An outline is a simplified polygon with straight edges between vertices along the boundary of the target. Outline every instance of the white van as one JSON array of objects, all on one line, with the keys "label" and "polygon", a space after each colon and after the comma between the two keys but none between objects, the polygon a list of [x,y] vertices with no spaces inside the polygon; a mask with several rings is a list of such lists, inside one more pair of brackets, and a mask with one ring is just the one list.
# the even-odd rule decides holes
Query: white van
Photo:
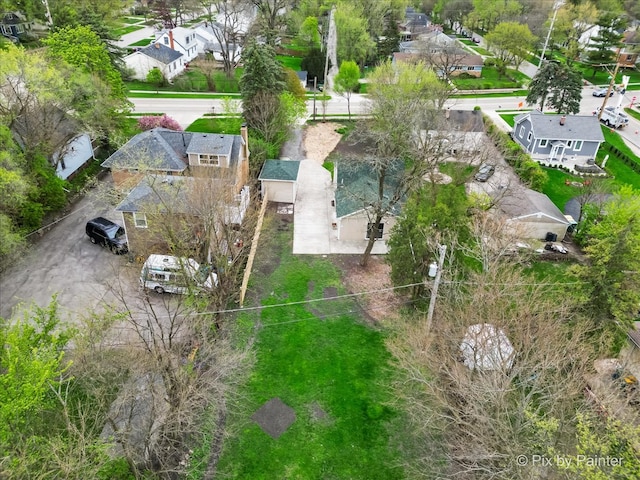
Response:
[{"label": "white van", "polygon": [[217,274],[205,266],[200,266],[195,259],[153,254],[148,257],[143,266],[140,279],[140,283],[144,289],[151,289],[160,294],[167,292],[181,294],[187,293],[190,287],[196,291],[201,290],[212,290],[218,283]]}]

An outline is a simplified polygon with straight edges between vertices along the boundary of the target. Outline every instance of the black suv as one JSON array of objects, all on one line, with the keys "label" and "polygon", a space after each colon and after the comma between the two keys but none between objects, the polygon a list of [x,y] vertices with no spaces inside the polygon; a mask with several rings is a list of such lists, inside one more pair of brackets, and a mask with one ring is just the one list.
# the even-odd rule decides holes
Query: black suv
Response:
[{"label": "black suv", "polygon": [[99,244],[110,249],[114,254],[123,254],[128,252],[128,248],[124,229],[119,225],[102,217],[97,217],[86,223],[86,233],[89,237],[90,241],[95,244]]}]

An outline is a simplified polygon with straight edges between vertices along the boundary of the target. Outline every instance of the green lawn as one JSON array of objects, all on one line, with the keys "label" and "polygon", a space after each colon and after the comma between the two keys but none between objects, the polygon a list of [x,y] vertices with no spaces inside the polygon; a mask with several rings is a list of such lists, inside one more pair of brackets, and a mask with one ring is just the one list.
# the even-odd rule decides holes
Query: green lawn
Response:
[{"label": "green lawn", "polygon": [[471,48],[478,54],[486,56],[492,56],[492,53],[484,48],[482,47],[480,47],[476,45]]},{"label": "green lawn", "polygon": [[129,33],[143,29],[145,27],[134,25],[128,25],[130,26],[126,26],[113,29],[110,33],[116,38],[119,38]]},{"label": "green lawn", "polygon": [[[176,92],[207,92],[207,83],[204,74],[198,69],[191,66],[189,70],[174,79],[173,84],[168,84],[159,88],[149,83],[135,80],[125,82],[128,91],[137,90],[152,92],[160,91],[177,93],[177,96],[172,98],[201,98],[200,96],[192,97],[187,97],[182,94]],[[214,74],[214,81],[216,88],[216,93],[211,92],[213,98],[217,98],[226,94],[239,92],[239,80],[243,72],[243,68],[236,68],[234,78],[229,78],[221,71]],[[128,93],[132,97],[141,97],[150,96],[147,94],[142,94]],[[171,93],[169,93],[166,98],[170,98]]]},{"label": "green lawn", "polygon": [[452,77],[452,80],[456,87],[462,90],[469,90],[503,88],[517,88],[521,87],[523,82],[529,79],[527,76],[513,69],[508,69],[507,74],[499,78],[496,68],[491,66],[487,67],[483,67],[481,78],[466,78]]},{"label": "green lawn", "polygon": [[[607,70],[600,68],[596,68],[596,73],[594,77],[593,72],[593,67],[587,64],[579,62],[576,62],[571,66],[580,72],[585,80],[598,85],[608,85],[610,81],[609,75],[611,75]],[[618,72],[616,79],[616,83],[622,83],[622,75],[626,75],[630,76],[630,83],[636,83],[640,82],[640,72],[635,69],[622,68]]]},{"label": "green lawn", "polygon": [[[234,409],[228,416],[228,433],[217,469],[219,478],[264,479],[354,479],[383,480],[404,478],[401,462],[401,451],[391,439],[408,436],[398,424],[400,415],[387,405],[392,399],[386,387],[393,373],[382,333],[366,324],[353,301],[345,299],[271,308],[244,314],[240,320],[244,324],[251,322],[257,326],[254,348],[255,362],[245,383],[239,387]],[[278,305],[346,293],[339,272],[329,260],[311,256],[295,257],[291,254],[291,225],[286,232],[272,230],[262,233],[261,242],[269,242],[271,246],[259,249],[251,291],[261,289],[261,305]],[[295,411],[296,421],[277,439],[270,438],[250,417],[265,403],[276,396]],[[390,426],[398,433],[390,435]]]},{"label": "green lawn", "polygon": [[513,96],[526,96],[528,92],[527,90],[514,90],[516,91],[505,93],[492,92],[482,93],[472,93],[466,94],[462,92],[454,94],[450,97],[455,98],[497,98]]},{"label": "green lawn", "polygon": [[476,45],[473,41],[465,38],[458,38],[457,40],[465,45],[472,46]]},{"label": "green lawn", "polygon": [[127,46],[131,47],[141,47],[149,45],[153,40],[152,38],[147,38],[149,39],[143,39],[136,42],[132,43]]},{"label": "green lawn", "polygon": [[127,25],[131,25],[143,22],[144,21],[144,17],[122,17],[117,20],[120,22]]},{"label": "green lawn", "polygon": [[277,55],[277,59],[284,67],[289,68],[295,71],[301,71],[301,66],[302,59],[301,57],[285,55]]},{"label": "green lawn", "polygon": [[240,133],[240,128],[243,121],[241,117],[208,117],[202,118],[196,120],[185,129],[185,131],[211,133],[234,134],[236,135]]},{"label": "green lawn", "polygon": [[575,176],[558,169],[543,167],[549,178],[546,184],[542,190],[561,211],[563,211],[566,204],[570,199],[581,194],[581,188],[569,185],[566,184],[566,181],[573,182],[578,182],[582,183],[584,179],[583,177]]},{"label": "green lawn", "polygon": [[631,116],[638,120],[640,120],[640,112],[633,108],[624,108],[625,113],[626,113]]}]

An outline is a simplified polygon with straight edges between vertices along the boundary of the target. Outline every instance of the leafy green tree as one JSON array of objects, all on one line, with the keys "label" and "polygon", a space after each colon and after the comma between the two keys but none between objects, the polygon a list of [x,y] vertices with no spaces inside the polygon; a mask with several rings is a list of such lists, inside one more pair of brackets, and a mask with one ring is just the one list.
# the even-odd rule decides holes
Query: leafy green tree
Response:
[{"label": "leafy green tree", "polygon": [[597,72],[599,67],[606,64],[615,63],[616,57],[615,47],[620,47],[622,36],[619,32],[626,27],[626,19],[613,12],[605,12],[600,15],[596,24],[600,27],[598,35],[592,38],[591,42],[593,46],[589,51],[588,56],[589,61],[593,64],[593,77]]},{"label": "leafy green tree", "polygon": [[554,80],[554,84],[549,94],[548,102],[549,106],[555,109],[557,113],[562,113],[577,114],[580,110],[580,103],[582,96],[582,78],[580,73],[567,66],[562,66],[556,73]]},{"label": "leafy green tree", "polygon": [[317,83],[324,83],[324,73],[326,58],[326,52],[324,52],[318,48],[311,48],[301,62],[301,69],[307,71],[309,79],[317,78]]},{"label": "leafy green tree", "polygon": [[391,58],[394,52],[399,51],[400,35],[397,19],[393,14],[389,14],[386,19],[386,25],[383,34],[383,38],[379,39],[377,48],[378,58],[381,61],[387,60]]},{"label": "leafy green tree", "polygon": [[585,308],[595,316],[602,323],[613,326],[613,330],[620,329],[620,333],[624,335],[632,320],[637,317],[640,303],[640,193],[626,185],[605,204],[600,217],[586,220],[583,228],[586,240],[584,250],[589,261],[588,265],[575,266],[575,274],[583,283],[582,296]]},{"label": "leafy green tree", "polygon": [[156,86],[157,89],[165,84],[166,80],[162,72],[157,67],[153,67],[148,73],[146,77],[146,81],[151,84]]},{"label": "leafy green tree", "polygon": [[71,337],[71,330],[60,329],[56,299],[46,308],[35,307],[32,317],[10,322],[0,318],[0,392],[0,458],[10,454],[10,447],[25,443],[31,433],[46,433],[46,426],[41,423],[41,414],[55,406],[56,400],[52,393],[63,380],[62,376],[69,364],[64,358],[64,348]]},{"label": "leafy green tree", "polygon": [[467,210],[468,203],[463,186],[454,184],[442,185],[435,183],[428,183],[415,193],[403,207],[401,215],[393,230],[388,242],[389,250],[385,260],[391,265],[391,279],[395,285],[418,284],[411,289],[413,299],[423,296],[425,289],[424,281],[427,277],[429,264],[436,259],[434,252],[438,250],[433,239],[460,237],[468,221]]},{"label": "leafy green tree", "polygon": [[360,70],[357,64],[352,61],[342,61],[338,74],[334,77],[334,88],[337,94],[344,96],[347,99],[349,120],[351,119],[350,106],[350,101],[351,95],[359,89]]},{"label": "leafy green tree", "polygon": [[[364,158],[350,159],[355,162],[364,162],[363,166],[373,172],[376,180],[371,192],[355,200],[361,201],[369,216],[369,223],[379,225],[382,219],[422,183],[424,175],[433,169],[442,152],[412,135],[407,135],[407,125],[419,125],[428,131],[441,116],[441,109],[448,96],[448,87],[440,81],[434,72],[423,63],[393,65],[388,61],[375,69],[370,78],[371,120],[360,124],[352,135],[356,141],[373,146]],[[375,235],[370,235],[360,264],[367,265],[375,240]]]},{"label": "leafy green tree", "polygon": [[546,101],[559,113],[578,113],[580,108],[580,103],[582,92],[582,79],[579,73],[575,71],[565,64],[560,64],[556,62],[545,62],[538,71],[536,75],[531,81],[526,99],[527,103],[531,105],[539,102],[539,107],[542,112],[544,108]]},{"label": "leafy green tree", "polygon": [[78,26],[74,27],[65,27],[53,33],[42,42],[48,47],[48,55],[55,60],[62,60],[88,73],[97,75],[110,87],[111,95],[115,98],[123,100],[126,96],[126,90],[120,73],[111,62],[107,46],[93,30],[86,26]]},{"label": "leafy green tree", "polygon": [[522,62],[533,48],[536,38],[531,32],[527,25],[515,22],[504,22],[497,25],[492,31],[487,34],[485,38],[491,50],[495,52],[497,58],[507,64],[513,64],[517,70]]},{"label": "leafy green tree", "polygon": [[285,75],[285,89],[295,97],[303,102],[306,100],[306,90],[302,85],[300,80],[297,74],[294,70],[290,68],[286,68],[284,71]]},{"label": "leafy green tree", "polygon": [[502,1],[488,0],[473,0],[473,9],[467,16],[468,22],[473,29],[480,28],[486,31],[493,29],[497,24],[514,18],[520,14],[522,10],[522,5],[516,0],[506,0]]},{"label": "leafy green tree", "polygon": [[369,54],[372,52],[375,45],[367,29],[367,22],[361,9],[352,4],[343,2],[338,4],[338,7],[335,12],[335,19],[337,35],[337,57],[339,62],[352,60],[359,64],[363,64]]},{"label": "leafy green tree", "polygon": [[303,44],[309,47],[318,47],[320,44],[320,38],[318,22],[318,18],[314,16],[310,16],[305,19],[300,27],[300,30],[298,34],[298,37]]},{"label": "leafy green tree", "polygon": [[[267,44],[252,43],[243,51],[244,71],[240,81],[240,89],[243,101],[243,113],[249,127],[258,128],[257,116],[260,110],[259,102],[265,101],[270,104],[276,101],[285,88],[283,68],[277,60],[274,48]],[[266,98],[272,97],[273,102]]]}]

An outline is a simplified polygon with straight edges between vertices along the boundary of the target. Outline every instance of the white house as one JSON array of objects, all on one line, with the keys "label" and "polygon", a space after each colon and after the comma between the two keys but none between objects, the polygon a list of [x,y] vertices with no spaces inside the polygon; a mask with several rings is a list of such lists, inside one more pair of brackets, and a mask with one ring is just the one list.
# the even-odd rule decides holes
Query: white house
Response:
[{"label": "white house", "polygon": [[224,48],[228,49],[228,55],[231,62],[235,64],[240,61],[242,50],[242,43],[244,36],[244,32],[238,32],[230,31],[227,35],[236,36],[235,42],[231,41],[226,45],[221,45],[220,40],[226,38],[222,25],[216,23],[212,24],[207,22],[197,26],[194,31],[195,33],[198,53],[204,53],[208,52],[212,53],[215,60],[219,61],[223,61],[223,57],[222,52]]},{"label": "white house", "polygon": [[158,68],[163,74],[167,80],[171,80],[184,71],[185,67],[185,60],[183,54],[168,47],[161,43],[157,42],[124,57],[125,66],[134,71],[133,78],[144,81],[150,71],[154,68]]},{"label": "white house", "polygon": [[63,179],[67,179],[88,162],[95,158],[94,153],[94,148],[89,134],[81,134],[67,144],[63,152],[56,152],[53,156],[53,161],[56,166],[56,172],[57,176]]},{"label": "white house", "polygon": [[184,62],[189,62],[198,56],[198,43],[196,39],[196,34],[195,30],[182,27],[174,27],[176,28],[163,30],[155,33],[156,37],[155,43],[160,43],[182,54]]}]

